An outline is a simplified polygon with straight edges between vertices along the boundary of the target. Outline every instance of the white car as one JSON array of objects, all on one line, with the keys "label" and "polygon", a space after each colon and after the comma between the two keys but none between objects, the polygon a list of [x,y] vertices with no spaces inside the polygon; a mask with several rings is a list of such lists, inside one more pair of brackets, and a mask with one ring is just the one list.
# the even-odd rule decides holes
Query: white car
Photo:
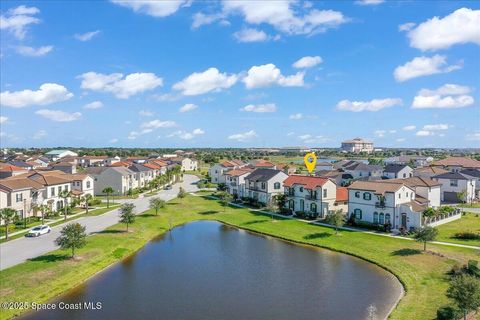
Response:
[{"label": "white car", "polygon": [[51,232],[51,228],[47,225],[40,225],[35,227],[28,232],[26,236],[33,237],[37,237],[41,235],[46,234]]}]

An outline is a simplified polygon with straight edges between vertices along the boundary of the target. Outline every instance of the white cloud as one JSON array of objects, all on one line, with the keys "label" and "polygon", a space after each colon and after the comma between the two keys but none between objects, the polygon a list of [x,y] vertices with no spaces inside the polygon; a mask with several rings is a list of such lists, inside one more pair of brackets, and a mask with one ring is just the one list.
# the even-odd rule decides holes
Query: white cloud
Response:
[{"label": "white cloud", "polygon": [[416,126],[414,125],[409,125],[402,128],[402,129],[406,131],[412,131],[416,129]]},{"label": "white cloud", "polygon": [[304,143],[310,143],[308,144],[315,143],[320,143],[328,141],[328,139],[323,136],[319,135],[314,136],[310,134],[303,134],[305,135],[300,135],[298,138]]},{"label": "white cloud", "polygon": [[93,101],[93,102],[86,104],[82,107],[85,109],[98,109],[103,107],[103,103],[100,101]]},{"label": "white cloud", "polygon": [[237,41],[242,43],[253,42],[261,42],[269,40],[269,36],[263,31],[252,28],[245,28],[239,31],[238,31],[233,34]]},{"label": "white cloud", "polygon": [[204,25],[212,24],[213,23],[219,20],[222,25],[229,25],[229,21],[225,20],[225,15],[222,13],[206,14],[199,12],[193,15],[193,19],[192,28],[196,29]]},{"label": "white cloud", "polygon": [[474,101],[473,97],[467,94],[471,92],[470,87],[453,84],[446,84],[434,90],[421,89],[414,98],[412,105],[412,108],[418,109],[433,108],[461,108],[473,105]]},{"label": "white cloud", "polygon": [[35,112],[35,113],[43,117],[53,121],[60,122],[68,122],[77,120],[81,118],[81,114],[80,112],[68,113],[64,111],[60,110],[41,109]]},{"label": "white cloud", "polygon": [[305,68],[310,68],[315,66],[323,62],[322,58],[319,56],[305,56],[295,62],[293,65],[294,68],[300,68],[298,69]]},{"label": "white cloud", "polygon": [[111,138],[113,139],[109,140],[109,143],[117,143],[119,140],[116,138]]},{"label": "white cloud", "polygon": [[36,48],[28,46],[16,46],[16,51],[20,54],[24,56],[37,57],[43,56],[47,54],[53,50],[53,46],[43,46]]},{"label": "white cloud", "polygon": [[435,74],[444,73],[448,73],[455,70],[461,69],[461,64],[453,65],[447,65],[446,56],[442,55],[435,55],[432,57],[425,57],[427,56],[416,57],[412,60],[401,66],[398,66],[394,71],[394,76],[397,81],[402,82],[413,78]]},{"label": "white cloud", "polygon": [[139,113],[140,116],[149,117],[154,115],[154,113],[148,110],[140,110]]},{"label": "white cloud", "polygon": [[358,0],[354,2],[356,3],[355,4],[366,6],[371,5],[378,5],[386,1],[384,0]]},{"label": "white cloud", "polygon": [[299,120],[303,118],[303,114],[301,113],[295,113],[297,114],[293,114],[289,116],[289,119],[294,120]]},{"label": "white cloud", "polygon": [[100,30],[96,30],[94,31],[88,32],[81,34],[76,34],[74,35],[75,39],[76,39],[83,42],[89,41],[94,37],[100,33]]},{"label": "white cloud", "polygon": [[419,49],[423,51],[430,50],[446,49],[457,44],[474,43],[480,46],[480,10],[474,10],[467,8],[461,8],[442,18],[434,17],[418,25],[416,28],[409,31],[408,36],[410,40],[410,46]]},{"label": "white cloud", "polygon": [[429,136],[434,135],[434,133],[430,131],[425,130],[421,130],[417,132],[416,135],[417,136]]},{"label": "white cloud", "polygon": [[47,132],[46,131],[42,129],[43,130],[40,130],[34,133],[33,137],[32,138],[36,140],[39,140],[45,138],[47,136]]},{"label": "white cloud", "polygon": [[303,14],[298,14],[298,9],[293,7],[299,4],[295,1],[285,0],[279,0],[275,1],[222,1],[224,15],[233,14],[240,14],[248,24],[257,25],[264,24],[268,24],[278,30],[287,34],[297,35],[300,34],[313,34],[323,32],[347,22],[348,20],[341,12],[330,10],[321,10],[306,8],[300,8]]},{"label": "white cloud", "polygon": [[299,72],[293,75],[287,76],[282,75],[280,70],[275,65],[270,63],[265,65],[255,66],[251,67],[248,71],[247,76],[242,79],[247,89],[257,88],[264,87],[268,87],[273,85],[277,85],[286,87],[293,86],[304,86],[304,72]]},{"label": "white cloud", "polygon": [[8,119],[8,117],[4,116],[0,116],[0,124],[6,123]]},{"label": "white cloud", "polygon": [[93,72],[88,72],[76,77],[82,79],[81,88],[94,91],[100,91],[113,93],[117,98],[126,99],[132,96],[155,88],[163,85],[163,79],[158,77],[153,73],[134,73],[127,75],[123,79],[123,74],[119,73],[108,74],[104,74]]},{"label": "white cloud", "polygon": [[466,139],[466,140],[473,141],[480,141],[480,132],[476,132],[476,133],[467,134]]},{"label": "white cloud", "polygon": [[402,143],[400,142],[404,142],[407,140],[404,138],[398,138],[397,137],[396,142]]},{"label": "white cloud", "polygon": [[168,137],[177,137],[183,140],[190,140],[196,137],[197,136],[205,134],[205,132],[203,129],[199,128],[198,128],[196,129],[195,129],[191,132],[189,132],[182,130],[177,131],[167,136]]},{"label": "white cloud", "polygon": [[179,112],[184,113],[190,111],[191,111],[198,108],[199,107],[195,104],[190,103],[186,104],[179,108]]},{"label": "white cloud", "polygon": [[432,125],[424,125],[422,129],[425,130],[429,131],[444,130],[448,130],[450,126],[447,124],[434,124]]},{"label": "white cloud", "polygon": [[226,73],[220,73],[217,68],[210,68],[205,71],[198,73],[193,73],[179,82],[173,85],[173,89],[181,91],[183,95],[198,95],[213,91],[215,92],[224,89],[229,88],[235,84],[237,80],[237,76],[233,74],[229,75]]},{"label": "white cloud", "polygon": [[142,123],[140,127],[144,129],[153,129],[164,128],[168,128],[176,126],[176,123],[173,121],[163,121],[159,119],[155,119],[147,122]]},{"label": "white cloud", "polygon": [[235,140],[241,142],[242,142],[253,139],[254,138],[258,136],[254,130],[251,130],[243,133],[241,133],[233,134],[229,136],[228,137],[229,140]]},{"label": "white cloud", "polygon": [[403,103],[401,99],[397,98],[387,98],[383,99],[374,99],[370,101],[357,101],[343,100],[337,103],[336,108],[340,110],[350,111],[354,112],[369,111],[378,111],[388,107],[397,106],[401,106]]},{"label": "white cloud", "polygon": [[275,104],[273,103],[270,103],[266,104],[262,104],[256,105],[250,104],[240,109],[242,111],[250,112],[263,113],[267,113],[276,112],[277,110],[277,108]]},{"label": "white cloud", "polygon": [[412,29],[416,24],[412,22],[407,22],[409,23],[406,23],[399,25],[398,29],[400,30],[398,31],[408,31]]},{"label": "white cloud", "polygon": [[182,7],[190,6],[191,0],[164,0],[160,1],[130,0],[111,0],[112,3],[125,7],[132,9],[134,12],[146,14],[155,17],[165,17],[173,14],[177,11]]},{"label": "white cloud", "polygon": [[22,5],[15,8],[8,10],[6,15],[0,15],[0,29],[5,30],[13,34],[15,38],[19,39],[21,40],[25,38],[28,25],[33,24],[38,24],[41,20],[33,16],[40,12],[39,8],[33,7],[27,7]]},{"label": "white cloud", "polygon": [[386,133],[386,130],[376,130],[375,132],[374,130],[374,135],[377,137],[384,137]]},{"label": "white cloud", "polygon": [[28,89],[14,92],[6,91],[0,93],[0,101],[1,105],[9,107],[19,108],[34,105],[46,105],[67,100],[73,97],[73,94],[68,91],[64,86],[53,83],[43,83],[38,90],[34,91]]}]

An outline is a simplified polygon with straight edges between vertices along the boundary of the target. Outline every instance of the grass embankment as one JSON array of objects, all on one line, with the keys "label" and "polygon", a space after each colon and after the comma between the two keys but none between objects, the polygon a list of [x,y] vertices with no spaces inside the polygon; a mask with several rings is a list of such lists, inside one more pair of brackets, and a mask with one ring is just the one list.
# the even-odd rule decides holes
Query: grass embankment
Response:
[{"label": "grass embankment", "polygon": [[[464,263],[469,259],[479,259],[479,252],[475,250],[435,245],[429,245],[428,249],[441,255],[420,252],[421,244],[411,241],[383,237],[357,232],[343,231],[337,236],[331,228],[306,224],[299,221],[286,219],[274,220],[267,216],[242,208],[227,207],[226,210],[216,201],[190,195],[184,198],[171,200],[156,217],[151,210],[138,217],[134,225],[130,227],[133,232],[125,233],[125,225],[116,225],[89,238],[87,246],[77,251],[80,259],[73,261],[68,258],[69,252],[58,250],[0,272],[0,293],[1,301],[26,301],[45,302],[65,291],[78,285],[101,270],[138,250],[154,237],[167,231],[170,218],[174,226],[196,220],[216,220],[253,231],[274,236],[288,240],[314,245],[358,256],[384,267],[399,277],[408,292],[391,315],[391,319],[434,319],[437,308],[447,303],[445,291],[448,286],[448,278],[446,274],[455,263]],[[2,310],[0,318],[4,319],[16,315],[20,311]]]},{"label": "grass embankment", "polygon": [[466,213],[460,219],[437,227],[439,232],[437,239],[439,241],[449,242],[454,243],[477,246],[480,246],[480,239],[474,239],[470,240],[466,239],[460,239],[455,237],[456,233],[466,232],[470,232],[480,234],[480,214],[476,213]]}]

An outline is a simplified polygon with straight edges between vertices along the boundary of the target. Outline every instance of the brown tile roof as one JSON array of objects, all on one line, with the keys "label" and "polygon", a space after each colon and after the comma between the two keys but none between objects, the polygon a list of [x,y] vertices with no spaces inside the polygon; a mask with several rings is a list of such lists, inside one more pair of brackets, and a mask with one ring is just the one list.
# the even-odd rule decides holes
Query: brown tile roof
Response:
[{"label": "brown tile roof", "polygon": [[348,189],[344,187],[337,187],[336,192],[336,201],[339,202],[344,202],[348,201]]},{"label": "brown tile roof", "polygon": [[28,179],[30,179],[42,184],[43,185],[53,185],[69,183],[70,181],[67,179],[56,175],[48,174],[44,174],[44,172],[37,172],[28,176]]},{"label": "brown tile roof", "polygon": [[161,160],[155,159],[157,160],[149,160],[149,163],[152,163],[160,167],[164,167],[168,165],[168,163],[162,160]]},{"label": "brown tile roof", "polygon": [[120,161],[116,162],[110,165],[110,167],[128,167],[132,164],[131,162],[123,161]]},{"label": "brown tile roof", "polygon": [[385,182],[390,182],[388,181],[403,183],[408,186],[411,187],[428,187],[441,186],[442,184],[437,181],[434,180],[429,178],[415,177],[409,177],[411,178],[401,179],[395,179],[385,180]]},{"label": "brown tile roof", "polygon": [[232,159],[234,160],[225,160],[220,163],[222,166],[226,167],[230,167],[243,166],[245,163],[243,161],[236,159]]},{"label": "brown tile roof", "polygon": [[426,210],[428,206],[426,204],[422,204],[415,201],[412,201],[408,203],[411,207],[414,212],[419,212],[421,213]]},{"label": "brown tile roof", "polygon": [[393,193],[399,190],[404,185],[403,183],[399,183],[393,182],[387,183],[386,184],[384,180],[382,181],[356,181],[351,184],[348,188],[350,191],[350,189],[361,190],[367,190],[372,191],[377,194],[383,194],[387,192]]},{"label": "brown tile roof", "polygon": [[223,174],[230,176],[240,176],[246,174],[247,174],[253,171],[253,169],[251,168],[241,168],[239,169],[233,169],[226,172]]},{"label": "brown tile roof", "polygon": [[6,171],[10,172],[17,171],[28,171],[27,169],[12,165],[3,163],[0,163],[0,171]]},{"label": "brown tile roof", "polygon": [[158,170],[162,168],[158,165],[154,163],[150,162],[148,163],[144,163],[143,166],[149,168],[149,169]]},{"label": "brown tile roof", "polygon": [[37,190],[42,189],[43,189],[43,185],[40,183],[36,181],[27,178],[23,178],[11,177],[13,178],[0,179],[0,188],[8,190],[14,190],[27,189],[32,188]]},{"label": "brown tile roof", "polygon": [[436,161],[432,164],[434,165],[441,166],[458,166],[468,168],[480,168],[480,161],[478,161],[474,159],[466,157],[448,157],[448,158],[441,160]]},{"label": "brown tile roof", "polygon": [[84,156],[79,159],[85,159],[94,160],[98,159],[99,160],[107,159],[109,157],[105,155],[106,156]]},{"label": "brown tile roof", "polygon": [[329,179],[311,176],[294,175],[290,175],[284,182],[284,186],[289,187],[293,186],[295,184],[299,184],[304,186],[304,188],[309,189],[314,189],[318,187],[323,186],[327,181],[328,183]]},{"label": "brown tile roof", "polygon": [[253,160],[249,163],[253,166],[257,168],[268,167],[274,167],[275,165],[275,164],[269,161],[263,159],[259,159],[257,160]]},{"label": "brown tile roof", "polygon": [[424,167],[415,169],[414,172],[415,173],[421,173],[434,174],[436,175],[445,173],[449,172],[449,171],[439,167],[435,167],[429,166],[428,167]]}]

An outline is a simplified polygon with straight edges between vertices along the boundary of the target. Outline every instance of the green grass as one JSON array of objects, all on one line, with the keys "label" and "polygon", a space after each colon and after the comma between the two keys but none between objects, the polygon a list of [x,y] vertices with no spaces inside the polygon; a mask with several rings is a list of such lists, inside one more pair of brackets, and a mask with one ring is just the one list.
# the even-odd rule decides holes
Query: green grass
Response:
[{"label": "green grass", "polygon": [[466,208],[480,208],[480,203],[476,203],[472,204],[460,204],[459,207]]},{"label": "green grass", "polygon": [[480,246],[480,240],[467,240],[459,239],[455,238],[455,234],[461,232],[469,232],[480,233],[480,214],[474,213],[465,213],[461,218],[461,219],[438,226],[437,228],[439,232],[437,239],[439,241],[449,242],[469,245]]},{"label": "green grass", "polygon": [[[342,231],[336,236],[332,228],[312,225],[296,220],[282,219],[273,220],[268,216],[253,212],[245,208],[224,207],[217,201],[190,195],[184,198],[169,201],[156,217],[151,209],[139,217],[131,227],[132,232],[126,233],[124,225],[115,225],[104,231],[89,237],[87,246],[77,251],[80,259],[72,260],[68,258],[69,251],[57,250],[0,272],[0,296],[2,301],[25,301],[46,302],[65,291],[78,285],[108,266],[132,254],[143,246],[152,238],[167,231],[170,218],[174,226],[197,220],[216,220],[238,227],[292,241],[326,248],[360,257],[381,266],[395,274],[404,285],[407,291],[405,296],[391,315],[391,319],[434,319],[437,308],[448,303],[445,293],[448,283],[447,273],[455,263],[465,263],[470,259],[479,259],[479,254],[476,250],[428,244],[428,249],[439,254],[421,253],[421,243],[349,231]],[[3,310],[0,318],[5,319],[16,315],[21,311]]]},{"label": "green grass", "polygon": [[[129,195],[115,195],[109,196],[110,201],[111,200],[120,199],[137,199],[139,196],[138,192],[137,194]],[[104,195],[97,195],[94,197],[103,200],[101,201],[106,201],[107,197]]]}]

